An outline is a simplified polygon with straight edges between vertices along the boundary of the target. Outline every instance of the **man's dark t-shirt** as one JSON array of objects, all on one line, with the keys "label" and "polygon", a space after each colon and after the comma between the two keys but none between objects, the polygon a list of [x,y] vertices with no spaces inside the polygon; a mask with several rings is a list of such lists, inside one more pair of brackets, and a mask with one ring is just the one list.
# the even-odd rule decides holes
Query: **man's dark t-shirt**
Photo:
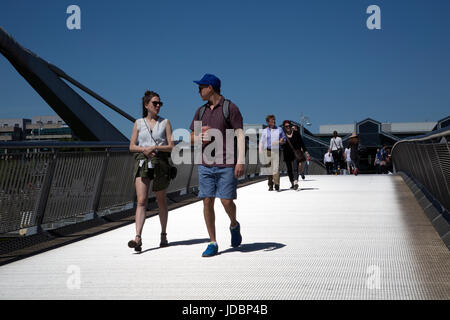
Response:
[{"label": "man's dark t-shirt", "polygon": [[[239,108],[231,101],[229,105],[229,125],[223,115],[223,105],[225,100],[223,96],[218,105],[211,109],[208,105],[206,108],[202,118],[202,126],[208,126],[221,132],[223,139],[223,150],[216,150],[215,159],[222,159],[222,164],[214,162],[213,164],[206,164],[203,157],[202,159],[203,165],[211,167],[232,167],[236,164],[234,152],[234,147],[227,151],[226,148],[227,144],[226,139],[226,129],[243,129],[243,119]],[[194,121],[200,121],[198,118],[200,108],[198,108],[195,114],[190,127],[191,131],[194,131]],[[203,151],[207,145],[203,145]]]}]

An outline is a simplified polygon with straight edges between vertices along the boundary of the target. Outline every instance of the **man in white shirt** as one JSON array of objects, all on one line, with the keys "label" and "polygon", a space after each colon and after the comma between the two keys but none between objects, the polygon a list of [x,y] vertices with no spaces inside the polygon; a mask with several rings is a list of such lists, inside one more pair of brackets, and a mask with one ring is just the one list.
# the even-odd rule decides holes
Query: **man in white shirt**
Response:
[{"label": "man in white shirt", "polygon": [[324,156],[324,163],[326,167],[328,176],[329,175],[332,174],[332,169],[334,161],[333,156],[331,152],[331,149],[328,149],[328,151]]},{"label": "man in white shirt", "polygon": [[261,174],[268,175],[268,179],[269,191],[272,191],[275,183],[275,190],[279,192],[280,186],[280,174],[279,170],[280,152],[280,145],[286,144],[286,137],[282,128],[276,126],[275,121],[275,115],[270,115],[266,117],[267,127],[262,132],[259,143],[259,149],[260,159],[265,159],[262,163]]},{"label": "man in white shirt", "polygon": [[334,130],[333,134],[333,138],[331,138],[330,143],[330,148],[333,155],[334,163],[334,169],[337,174],[339,173],[340,169],[340,165],[342,160],[344,147],[343,146],[342,139],[338,136],[338,132]]}]

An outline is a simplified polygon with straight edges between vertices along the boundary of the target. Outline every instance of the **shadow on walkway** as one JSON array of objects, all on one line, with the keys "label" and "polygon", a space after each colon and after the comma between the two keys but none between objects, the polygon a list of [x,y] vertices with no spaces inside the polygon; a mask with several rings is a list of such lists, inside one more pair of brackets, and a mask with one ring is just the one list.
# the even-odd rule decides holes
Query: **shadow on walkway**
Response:
[{"label": "shadow on walkway", "polygon": [[[184,245],[182,246],[201,244],[210,242],[209,238],[205,238],[201,239],[195,239],[180,241],[173,242],[169,242],[169,246],[164,248]],[[158,246],[158,247],[151,248],[141,252],[142,253],[135,253],[138,254],[142,254],[151,251],[159,249],[165,249]]]},{"label": "shadow on walkway", "polygon": [[260,251],[273,251],[279,249],[280,249],[286,246],[285,244],[270,242],[266,242],[264,243],[259,243],[243,244],[236,248],[230,248],[224,251],[220,251],[219,254],[223,254],[231,252],[239,252],[246,253]]}]

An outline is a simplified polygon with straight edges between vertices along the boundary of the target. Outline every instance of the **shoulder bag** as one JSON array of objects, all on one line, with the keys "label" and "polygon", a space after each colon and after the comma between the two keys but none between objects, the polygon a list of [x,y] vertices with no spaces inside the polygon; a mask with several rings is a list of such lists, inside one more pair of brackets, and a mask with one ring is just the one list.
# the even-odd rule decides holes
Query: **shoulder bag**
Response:
[{"label": "shoulder bag", "polygon": [[[170,161],[169,160],[170,172],[169,170],[169,175],[171,180],[175,179],[177,175],[177,168],[170,163]],[[156,146],[157,144],[154,138],[153,137],[152,132],[149,128],[145,120],[146,119],[143,119],[148,131],[149,132],[152,139],[155,143]]]},{"label": "shoulder bag", "polygon": [[294,148],[289,138],[286,135],[286,139],[290,147],[293,151],[296,158],[299,162],[303,162],[307,160],[306,159],[304,152],[300,150]]}]

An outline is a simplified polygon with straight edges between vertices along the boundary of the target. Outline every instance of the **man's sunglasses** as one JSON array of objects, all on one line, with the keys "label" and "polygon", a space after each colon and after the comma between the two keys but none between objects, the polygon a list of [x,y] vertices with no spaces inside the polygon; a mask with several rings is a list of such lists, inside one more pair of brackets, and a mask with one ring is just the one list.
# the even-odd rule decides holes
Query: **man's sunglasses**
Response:
[{"label": "man's sunglasses", "polygon": [[199,93],[203,88],[207,88],[210,86],[208,85],[200,85],[199,88]]},{"label": "man's sunglasses", "polygon": [[159,105],[161,108],[163,106],[163,102],[157,101],[152,101],[153,106],[157,107]]}]

